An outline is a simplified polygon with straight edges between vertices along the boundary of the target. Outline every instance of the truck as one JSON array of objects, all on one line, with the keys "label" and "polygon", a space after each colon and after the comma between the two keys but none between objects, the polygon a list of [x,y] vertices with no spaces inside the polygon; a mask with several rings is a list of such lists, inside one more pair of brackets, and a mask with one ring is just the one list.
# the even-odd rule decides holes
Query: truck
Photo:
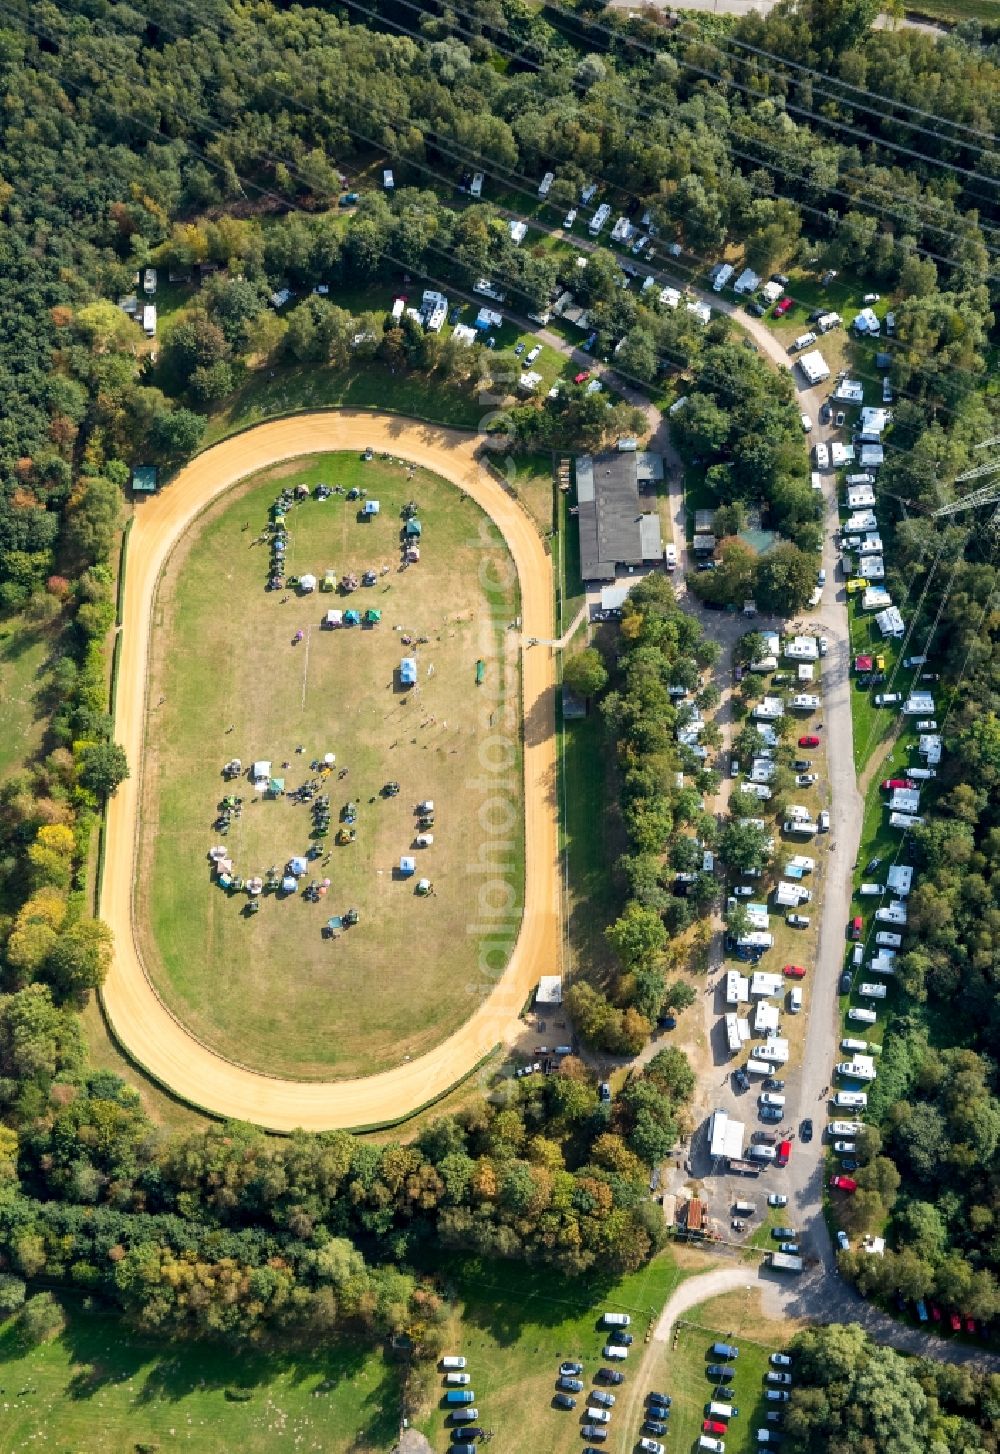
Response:
[{"label": "truck", "polygon": [[142,308],[142,322],[145,335],[150,338],[155,337],[157,328],[157,311],[155,305],[147,304]]},{"label": "truck", "polygon": [[804,1269],[804,1259],[800,1256],[777,1252],[770,1252],[770,1266],[776,1270],[800,1274]]},{"label": "truck", "polygon": [[749,1176],[756,1176],[760,1174],[760,1166],[748,1160],[739,1158],[730,1158],[728,1162],[729,1171],[734,1174]]}]

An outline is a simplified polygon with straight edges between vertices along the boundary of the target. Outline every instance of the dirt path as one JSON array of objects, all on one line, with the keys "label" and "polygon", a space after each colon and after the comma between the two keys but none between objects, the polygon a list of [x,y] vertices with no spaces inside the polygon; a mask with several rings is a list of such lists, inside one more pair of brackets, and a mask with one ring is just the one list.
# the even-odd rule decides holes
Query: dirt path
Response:
[{"label": "dirt path", "polygon": [[220,443],[188,464],[167,488],[138,507],[129,541],[115,735],[126,751],[133,771],[110,804],[100,915],[113,929],[116,955],[101,997],[114,1038],[149,1076],[186,1101],[212,1114],[249,1120],[273,1130],[359,1128],[402,1118],[447,1091],[495,1046],[519,1033],[519,1011],[540,975],[559,970],[561,951],[554,705],[555,669],[552,650],[541,646],[522,652],[525,792],[525,903],[520,935],[504,975],[466,1025],[426,1055],[387,1072],[354,1081],[307,1083],[282,1080],[236,1067],[202,1045],[163,1005],[150,983],[136,947],[132,914],[151,608],[156,581],[173,546],[210,502],[241,478],[283,460],[322,451],[375,449],[404,457],[444,477],[469,494],[488,513],[505,537],[519,575],[523,632],[546,640],[554,637],[552,562],[528,514],[481,464],[478,436],[386,415],[331,411],[272,421]]}]

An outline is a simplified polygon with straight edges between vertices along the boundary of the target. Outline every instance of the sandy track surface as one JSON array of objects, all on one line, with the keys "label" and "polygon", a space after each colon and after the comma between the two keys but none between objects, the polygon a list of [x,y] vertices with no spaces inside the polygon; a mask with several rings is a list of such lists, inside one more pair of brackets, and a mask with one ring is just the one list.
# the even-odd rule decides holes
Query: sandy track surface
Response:
[{"label": "sandy track surface", "polygon": [[[559,972],[561,957],[554,702],[555,666],[552,650],[541,645],[522,651],[525,794],[525,904],[520,934],[504,975],[465,1026],[426,1055],[386,1072],[363,1079],[323,1083],[282,1080],[235,1066],[204,1046],[173,1016],[156,995],[139,956],[133,926],[133,900],[151,611],[157,579],[172,548],[208,503],[245,476],[292,457],[319,452],[372,448],[414,461],[464,489],[489,514],[505,537],[519,575],[523,637],[553,638],[553,565],[529,516],[480,463],[478,436],[391,416],[347,411],[309,414],[273,421],[220,443],[193,460],[165,490],[138,505],[129,542],[114,736],[127,751],[132,773],[110,804],[100,915],[113,929],[116,954],[101,996],[114,1037],[149,1075],[186,1101],[217,1116],[243,1118],[273,1130],[357,1128],[399,1119],[447,1091],[500,1042],[512,1040],[519,1030],[518,1014],[541,974]],[[470,878],[470,913],[480,883]]]}]

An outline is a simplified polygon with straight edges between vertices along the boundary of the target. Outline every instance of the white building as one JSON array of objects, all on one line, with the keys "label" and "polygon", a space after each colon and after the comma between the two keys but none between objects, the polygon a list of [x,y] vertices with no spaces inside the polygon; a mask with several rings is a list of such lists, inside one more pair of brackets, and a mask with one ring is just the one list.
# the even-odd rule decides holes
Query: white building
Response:
[{"label": "white building", "polygon": [[707,303],[697,299],[692,299],[687,302],[686,306],[688,311],[700,321],[704,327],[711,321],[711,308]]},{"label": "white building", "polygon": [[920,803],[920,793],[918,789],[895,788],[892,792],[889,805],[892,810],[907,813],[915,813],[919,811]]},{"label": "white building", "polygon": [[674,287],[664,286],[659,294],[659,300],[660,304],[670,308],[676,310],[681,300],[681,292]]},{"label": "white building", "polygon": [[560,975],[541,976],[536,992],[535,999],[536,1004],[560,1005],[562,1001],[562,979]]},{"label": "white building", "polygon": [[519,246],[524,240],[527,235],[527,225],[523,220],[513,218],[508,220],[508,225],[511,239],[515,246]]},{"label": "white building", "polygon": [[837,469],[844,468],[853,463],[855,456],[855,449],[853,444],[848,445],[833,440],[830,444],[830,453],[832,468]]},{"label": "white building", "polygon": [[862,610],[867,611],[881,611],[892,606],[892,601],[889,592],[880,586],[870,586],[862,593]]},{"label": "white building", "polygon": [[783,649],[783,654],[790,659],[805,661],[816,661],[819,655],[817,640],[811,636],[797,635],[788,640]]},{"label": "white building", "polygon": [[800,368],[808,383],[812,386],[816,385],[830,376],[830,370],[824,358],[819,350],[814,350],[801,356],[798,361]]},{"label": "white building", "polygon": [[892,420],[892,412],[886,408],[866,406],[860,410],[860,427],[862,434],[878,436],[888,427]]},{"label": "white building", "polygon": [[476,330],[472,327],[458,322],[453,329],[452,338],[457,342],[467,346],[471,345],[476,342],[477,338]]},{"label": "white building", "polygon": [[445,295],[435,290],[425,290],[422,295],[421,316],[424,326],[427,331],[436,333],[440,331],[447,317],[448,307],[448,301]]},{"label": "white building", "polygon": [[933,696],[929,691],[911,691],[909,696],[903,704],[902,711],[905,715],[928,716],[932,717],[936,710]]},{"label": "white building", "polygon": [[847,493],[847,507],[851,510],[874,506],[876,498],[874,490],[870,484],[852,486],[848,484]]},{"label": "white building", "polygon": [[777,1006],[765,1000],[761,1000],[755,1006],[753,1018],[753,1028],[755,1033],[767,1037],[774,1037],[780,1026],[780,1014]]},{"label": "white building", "polygon": [[784,703],[781,698],[765,696],[752,710],[752,716],[759,721],[774,721],[784,717]]},{"label": "white building", "polygon": [[874,511],[870,509],[864,509],[852,513],[844,523],[842,529],[842,534],[861,534],[867,531],[872,531],[878,529],[878,522]]},{"label": "white building", "polygon": [[747,266],[741,273],[734,283],[734,290],[740,294],[749,294],[755,292],[760,285],[762,278]]},{"label": "white building", "polygon": [[901,613],[897,607],[893,606],[877,614],[875,622],[884,638],[895,638],[904,635],[905,627]]},{"label": "white building", "polygon": [[887,887],[899,897],[906,897],[909,893],[912,885],[913,871],[912,866],[904,865],[895,865],[888,870],[887,877]]},{"label": "white building", "polygon": [[760,1046],[755,1048],[754,1054],[757,1058],[781,1064],[786,1063],[789,1057],[788,1039],[777,1037],[771,1037]]},{"label": "white building", "polygon": [[725,1002],[729,1006],[736,1006],[749,1002],[749,980],[734,969],[726,973],[724,992]]},{"label": "white building", "polygon": [[859,462],[864,469],[880,468],[884,462],[884,447],[880,444],[862,443]]},{"label": "white building", "polygon": [[783,982],[781,975],[759,971],[754,972],[750,980],[750,996],[755,999],[775,997],[781,993]]},{"label": "white building", "polygon": [[854,404],[862,404],[864,395],[863,386],[861,380],[855,380],[845,377],[838,383],[832,397],[839,402],[844,402]]},{"label": "white building", "polygon": [[921,756],[925,758],[927,765],[932,766],[936,765],[940,762],[942,754],[942,737],[938,734],[920,734],[918,741],[918,749]]},{"label": "white building", "polygon": [[744,1124],[729,1117],[723,1109],[715,1110],[709,1120],[709,1144],[710,1154],[713,1159],[738,1159],[742,1158],[745,1129]]}]

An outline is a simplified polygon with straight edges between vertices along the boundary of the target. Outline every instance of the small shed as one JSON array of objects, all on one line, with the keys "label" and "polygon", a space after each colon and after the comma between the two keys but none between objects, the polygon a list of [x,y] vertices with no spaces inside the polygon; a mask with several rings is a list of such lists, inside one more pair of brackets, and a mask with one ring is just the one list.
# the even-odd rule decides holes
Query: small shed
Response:
[{"label": "small shed", "polygon": [[341,610],[337,609],[331,609],[326,612],[323,621],[323,626],[328,629],[335,629],[342,627],[343,618],[343,614]]},{"label": "small shed", "polygon": [[367,518],[372,518],[378,515],[380,511],[380,504],[379,500],[369,499],[364,502],[362,509],[363,515]]},{"label": "small shed", "polygon": [[413,856],[405,855],[400,857],[399,866],[399,872],[406,877],[416,872],[416,860]]},{"label": "small shed", "polygon": [[403,686],[411,686],[417,683],[417,663],[415,657],[405,657],[401,660],[399,672],[400,681]]},{"label": "small shed", "polygon": [[131,486],[134,493],[141,494],[154,494],[158,486],[158,469],[153,466],[137,466],[132,470]]}]

